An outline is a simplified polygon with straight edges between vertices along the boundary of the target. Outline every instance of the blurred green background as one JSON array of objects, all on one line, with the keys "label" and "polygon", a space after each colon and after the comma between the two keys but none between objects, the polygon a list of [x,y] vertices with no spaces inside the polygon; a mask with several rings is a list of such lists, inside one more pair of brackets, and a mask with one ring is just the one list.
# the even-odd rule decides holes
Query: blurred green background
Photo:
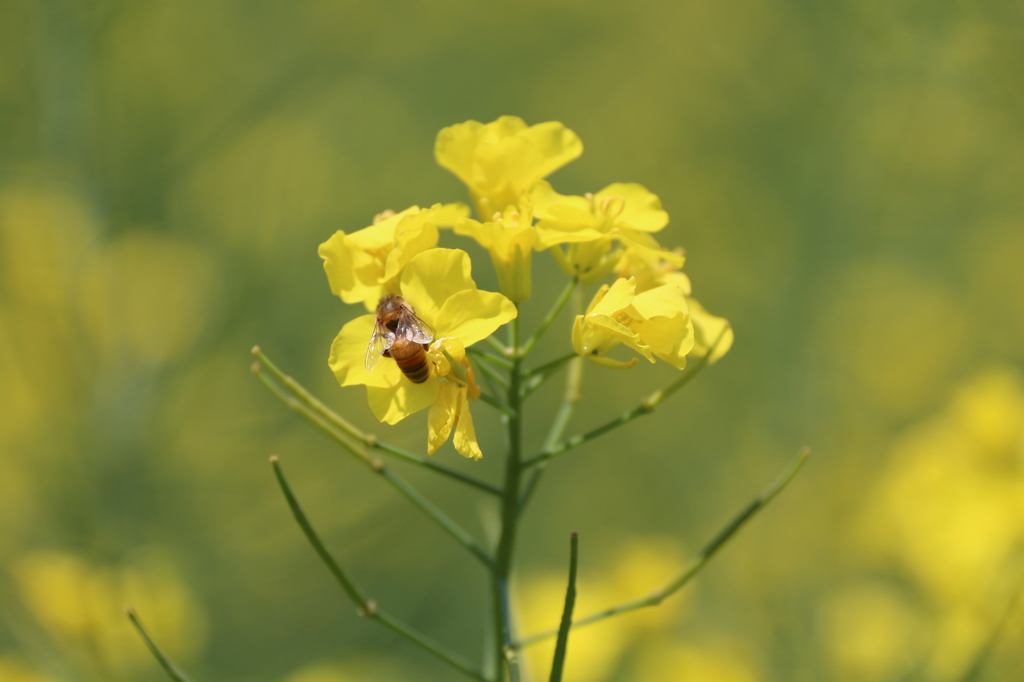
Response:
[{"label": "blurred green background", "polygon": [[[331,296],[315,248],[336,230],[359,230],[383,209],[467,199],[462,185],[432,161],[433,136],[447,124],[514,113],[531,123],[560,119],[583,138],[585,154],[551,179],[562,193],[594,191],[613,181],[641,182],[660,196],[672,219],[660,241],[685,246],[697,298],[737,329],[733,352],[655,414],[554,462],[522,528],[518,586],[526,631],[553,626],[560,606],[569,530],[581,533],[580,613],[649,592],[806,444],[816,453],[799,479],[682,595],[660,607],[583,631],[571,641],[567,680],[580,681],[1020,680],[1024,612],[1009,606],[1024,574],[1024,70],[1024,10],[1020,3],[691,0],[680,2],[293,2],[0,0],[0,679],[21,682],[161,680],[161,673],[123,617],[122,605],[133,602],[158,639],[198,680],[326,682],[454,679],[450,671],[383,629],[359,620],[295,528],[265,462],[277,452],[315,524],[371,594],[418,627],[474,659],[481,645],[487,590],[482,570],[411,506],[280,405],[248,372],[254,343],[355,423],[416,451],[424,448],[424,413],[388,430],[372,421],[362,389],[338,389],[325,360],[335,332],[358,310]],[[589,366],[573,432],[631,407],[673,371],[663,365],[620,372]],[[444,480],[410,470],[406,475],[478,536],[493,510]],[[482,405],[475,409],[486,458],[473,465],[445,446],[435,458],[497,481],[501,462],[497,423]],[[526,320],[537,320],[563,282],[550,257],[539,255]],[[556,381],[533,402],[531,443],[539,445],[560,391]],[[488,258],[469,247],[481,288],[495,287]],[[542,350],[553,357],[568,348],[567,316]],[[539,670],[550,653],[541,646],[532,661]]]}]

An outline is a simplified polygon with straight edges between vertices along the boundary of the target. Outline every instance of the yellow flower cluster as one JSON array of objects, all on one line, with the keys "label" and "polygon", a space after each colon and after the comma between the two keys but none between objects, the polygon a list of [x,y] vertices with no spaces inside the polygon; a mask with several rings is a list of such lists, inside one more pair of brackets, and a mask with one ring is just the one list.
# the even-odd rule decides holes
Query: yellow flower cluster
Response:
[{"label": "yellow flower cluster", "polygon": [[[365,315],[346,324],[332,346],[330,365],[341,385],[366,385],[371,409],[379,420],[392,424],[429,406],[428,452],[433,453],[454,430],[454,445],[463,456],[481,457],[468,406],[480,394],[466,350],[518,316],[518,305],[532,296],[532,252],[548,250],[564,272],[579,284],[592,285],[611,275],[615,281],[600,286],[585,313],[577,316],[570,336],[575,352],[605,366],[624,368],[637,364],[607,357],[622,344],[650,361],[660,359],[681,370],[694,353],[714,363],[731,347],[732,333],[726,320],[710,315],[691,297],[690,281],[680,270],[684,261],[681,250],[665,250],[654,238],[670,221],[657,196],[636,183],[614,183],[591,195],[559,195],[544,178],[583,153],[579,136],[557,121],[529,126],[518,117],[506,116],[486,125],[472,120],[443,129],[435,141],[435,160],[466,184],[477,214],[471,219],[467,206],[456,203],[381,213],[370,226],[352,233],[339,231],[319,247],[331,290],[347,303],[362,303],[372,312],[389,297],[399,297],[406,321],[397,316]],[[470,259],[464,251],[438,248],[439,228],[451,228],[455,234],[471,237],[490,253],[501,293],[480,292],[470,276]],[[385,351],[378,365],[374,344]],[[413,345],[423,345],[422,355]]]}]

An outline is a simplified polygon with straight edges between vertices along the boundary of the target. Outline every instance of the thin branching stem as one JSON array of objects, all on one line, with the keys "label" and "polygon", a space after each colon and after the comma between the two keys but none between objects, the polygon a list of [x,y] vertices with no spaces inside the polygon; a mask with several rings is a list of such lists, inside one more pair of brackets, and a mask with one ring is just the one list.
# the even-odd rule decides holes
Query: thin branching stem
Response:
[{"label": "thin branching stem", "polygon": [[481,392],[479,396],[480,400],[504,414],[508,414],[508,410],[500,400],[489,394]]},{"label": "thin branching stem", "polygon": [[561,368],[561,366],[575,358],[580,356],[574,352],[564,355],[528,371],[524,374],[524,378],[528,381],[540,375],[548,375]]},{"label": "thin branching stem", "polygon": [[493,564],[493,560],[479,545],[472,536],[414,488],[382,462],[370,455],[359,444],[355,443],[339,432],[330,424],[307,408],[304,404],[288,395],[263,372],[256,372],[261,380],[290,408],[365,464],[371,471],[387,481],[444,530],[488,567]]},{"label": "thin branching stem", "polygon": [[358,614],[381,623],[472,678],[481,682],[488,682],[481,672],[474,667],[469,661],[406,624],[394,616],[378,608],[375,601],[369,598],[361,591],[341,565],[337,562],[316,533],[291,489],[276,456],[270,460],[277,480],[296,521],[313,548],[332,574],[350,600],[356,605]]},{"label": "thin branching stem", "polygon": [[545,449],[540,453],[524,461],[522,465],[526,468],[534,467],[622,426],[641,416],[652,413],[660,403],[687,384],[706,367],[719,342],[724,338],[726,331],[723,331],[705,354],[684,370],[681,375],[664,387],[652,393],[637,406],[614,419],[588,432],[574,436],[553,446]]},{"label": "thin branching stem", "polygon": [[570,353],[537,368],[527,373],[525,381],[523,383],[521,393],[524,400],[553,376],[566,364],[579,356],[575,353]]},{"label": "thin branching stem", "polygon": [[490,336],[485,339],[486,342],[502,356],[507,358],[510,354],[510,350],[509,347],[501,344],[497,339],[492,336]]},{"label": "thin branching stem", "polygon": [[571,535],[570,550],[570,562],[567,589],[560,625],[557,631],[557,637],[550,678],[550,682],[561,682],[562,678],[568,641],[569,633],[572,626],[572,617],[576,596],[576,579],[578,563],[578,534],[574,531]]},{"label": "thin branching stem", "polygon": [[[612,616],[646,607],[658,605],[668,597],[677,592],[696,576],[713,557],[743,526],[775,497],[796,475],[811,453],[805,448],[778,478],[728,522],[703,548],[690,562],[679,576],[662,588],[645,597],[631,601],[609,608],[576,621],[571,626],[575,628],[590,624]],[[516,647],[525,647],[558,634],[558,630],[554,629],[524,638],[516,643]]]},{"label": "thin branching stem", "polygon": [[152,638],[133,609],[129,607],[125,610],[129,619],[141,636],[152,654],[167,674],[169,678],[175,682],[191,682],[191,680],[177,665],[166,656]]},{"label": "thin branching stem", "polygon": [[[374,449],[415,465],[428,469],[493,495],[500,496],[503,492],[496,486],[417,454],[408,451],[381,440],[374,435],[365,433],[331,410],[291,377],[284,373],[256,346],[252,353],[259,359],[252,369],[259,377],[264,369],[292,398],[296,399],[311,412],[334,427],[335,432],[340,431],[356,442],[367,448]],[[271,387],[274,394],[288,404],[287,395]]]},{"label": "thin branching stem", "polygon": [[504,356],[498,356],[475,347],[471,347],[466,350],[475,357],[500,369],[507,370],[511,368],[512,364],[511,360]]},{"label": "thin branching stem", "polygon": [[533,335],[528,339],[519,352],[519,357],[525,357],[530,353],[547,330],[555,320],[579,283],[578,278],[573,277],[563,290]]},{"label": "thin branching stem", "polygon": [[476,365],[484,376],[498,386],[503,391],[507,392],[509,383],[509,380],[498,370],[485,363],[481,362]]}]

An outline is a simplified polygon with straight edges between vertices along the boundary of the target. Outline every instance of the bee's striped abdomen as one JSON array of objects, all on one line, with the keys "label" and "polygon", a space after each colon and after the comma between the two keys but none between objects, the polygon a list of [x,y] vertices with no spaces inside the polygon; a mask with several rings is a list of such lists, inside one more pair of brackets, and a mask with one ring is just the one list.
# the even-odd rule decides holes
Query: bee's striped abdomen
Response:
[{"label": "bee's striped abdomen", "polygon": [[426,354],[421,344],[402,339],[395,342],[390,349],[390,354],[395,360],[399,368],[412,383],[423,383],[429,377],[429,366]]}]

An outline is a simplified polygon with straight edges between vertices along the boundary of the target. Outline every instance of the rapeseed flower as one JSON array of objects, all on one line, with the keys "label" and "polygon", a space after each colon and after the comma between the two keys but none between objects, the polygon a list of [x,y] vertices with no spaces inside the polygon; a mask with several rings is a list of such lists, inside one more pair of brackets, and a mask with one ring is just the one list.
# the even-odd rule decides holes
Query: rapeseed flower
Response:
[{"label": "rapeseed flower", "polygon": [[344,326],[332,345],[329,364],[341,386],[365,385],[370,409],[379,421],[394,424],[414,413],[429,407],[428,452],[432,454],[455,431],[453,442],[462,455],[476,460],[482,456],[476,437],[469,408],[469,400],[474,400],[480,395],[465,348],[486,338],[518,314],[515,305],[502,294],[478,290],[472,277],[469,255],[460,250],[434,248],[424,251],[411,258],[398,280],[397,292],[434,333],[426,355],[431,371],[426,381],[414,384],[403,374],[393,359],[384,357],[371,372],[365,365],[367,345],[374,329],[375,315],[359,316]]},{"label": "rapeseed flower", "polygon": [[707,361],[713,365],[730,350],[735,336],[727,319],[710,314],[691,294],[692,289],[689,277],[679,269],[685,260],[681,249],[657,252],[647,249],[625,248],[615,268],[615,273],[622,278],[634,277],[636,281],[636,292],[641,293],[663,285],[673,285],[682,290],[686,296],[694,331],[694,344],[690,354],[702,358],[714,347]]},{"label": "rapeseed flower", "polygon": [[684,292],[678,286],[664,285],[640,293],[636,292],[635,278],[617,279],[612,285],[603,285],[596,294],[585,314],[576,316],[572,333],[572,341],[575,352],[605,366],[621,368],[633,367],[638,359],[627,362],[613,360],[605,355],[620,344],[625,344],[652,362],[659,358],[679,369],[686,367],[686,356],[692,349],[694,342],[694,332]]},{"label": "rapeseed flower", "polygon": [[513,116],[503,116],[488,124],[469,121],[442,129],[436,138],[435,157],[439,165],[449,170],[466,184],[476,206],[479,218],[486,220],[497,212],[503,212],[511,205],[515,205],[530,187],[580,155],[583,150],[582,143],[576,134],[559,122],[552,121],[529,126],[520,118]]},{"label": "rapeseed flower", "polygon": [[647,249],[625,248],[618,260],[614,269],[615,274],[621,278],[635,278],[638,293],[666,284],[672,284],[682,289],[685,295],[689,296],[692,289],[690,278],[679,269],[686,260],[682,249],[654,251]]},{"label": "rapeseed flower", "polygon": [[[662,209],[660,199],[641,185],[633,183],[615,183],[592,195],[572,196],[558,194],[548,182],[540,181],[533,186],[528,195],[539,221],[537,227],[539,242],[544,248],[550,248],[566,274],[579,277],[583,284],[595,283],[609,273],[617,264],[622,252],[613,248],[618,243],[636,250],[649,252],[655,255],[672,253],[663,251],[651,234],[662,230],[669,221],[668,214]],[[567,252],[562,251],[560,244],[568,244]]]},{"label": "rapeseed flower", "polygon": [[463,204],[455,203],[445,205],[437,204],[425,209],[413,206],[399,213],[387,211],[378,215],[371,226],[349,234],[339,230],[328,240],[320,245],[318,252],[322,259],[332,292],[348,303],[363,303],[371,310],[382,295],[389,293],[396,294],[402,270],[414,256],[438,244],[438,227],[450,226],[468,214],[468,207]]},{"label": "rapeseed flower", "polygon": [[490,253],[498,279],[499,287],[502,293],[515,302],[527,300],[531,294],[531,278],[532,252],[537,243],[537,231],[533,225],[532,208],[527,203],[519,210],[511,206],[502,213],[495,213],[491,221],[483,223],[469,218],[459,221],[454,227],[455,233],[472,237]]}]

